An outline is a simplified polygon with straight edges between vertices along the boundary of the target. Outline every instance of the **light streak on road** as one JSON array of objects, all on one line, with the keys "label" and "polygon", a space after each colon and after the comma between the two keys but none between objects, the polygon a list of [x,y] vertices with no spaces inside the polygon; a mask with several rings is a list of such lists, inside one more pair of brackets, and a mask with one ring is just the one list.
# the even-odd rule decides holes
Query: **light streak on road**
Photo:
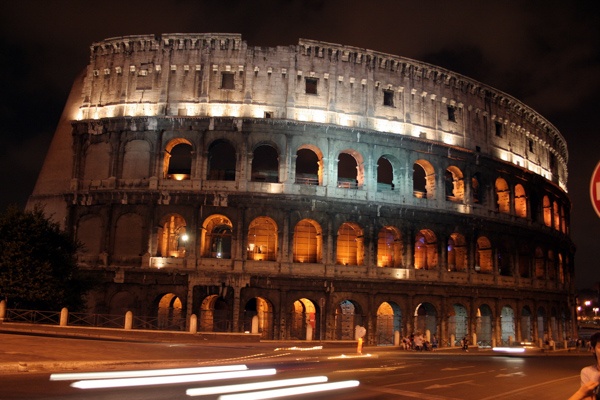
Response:
[{"label": "light streak on road", "polygon": [[159,385],[181,383],[199,382],[215,380],[235,379],[262,376],[276,375],[276,369],[269,369],[247,370],[241,371],[223,372],[199,374],[192,374],[168,376],[158,376],[130,378],[107,379],[83,380],[72,383],[71,386],[76,388],[87,389],[125,387],[153,385]]},{"label": "light streak on road", "polygon": [[164,369],[144,370],[115,371],[103,372],[66,373],[55,373],[50,375],[50,381],[77,380],[102,379],[119,378],[149,377],[154,376],[161,376],[208,373],[248,370],[247,365],[229,365],[227,366],[215,366],[205,367],[183,368]]},{"label": "light streak on road", "polygon": [[312,377],[280,380],[233,385],[186,389],[186,394],[189,396],[200,396],[218,394],[233,393],[256,390],[278,388],[288,386],[292,386],[303,385],[328,382],[328,378],[324,376],[316,376]]},{"label": "light streak on road", "polygon": [[319,384],[304,386],[298,386],[282,389],[276,389],[264,391],[251,392],[223,395],[219,397],[219,400],[255,400],[279,398],[304,394],[336,390],[353,387],[357,387],[360,381],[350,380],[346,381]]}]

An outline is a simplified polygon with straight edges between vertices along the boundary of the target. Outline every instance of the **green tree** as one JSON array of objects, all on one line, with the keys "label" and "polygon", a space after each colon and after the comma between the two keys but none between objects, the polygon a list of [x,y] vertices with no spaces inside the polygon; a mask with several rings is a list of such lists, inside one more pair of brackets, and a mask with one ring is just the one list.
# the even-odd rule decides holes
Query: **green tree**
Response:
[{"label": "green tree", "polygon": [[42,210],[37,208],[32,211],[23,211],[16,207],[10,207],[0,215],[0,299],[6,299],[8,306],[14,308],[44,310],[57,310],[67,306],[71,311],[84,307],[84,294],[91,286],[81,273],[76,262],[76,253],[80,245],[75,241],[54,222],[46,218]]}]

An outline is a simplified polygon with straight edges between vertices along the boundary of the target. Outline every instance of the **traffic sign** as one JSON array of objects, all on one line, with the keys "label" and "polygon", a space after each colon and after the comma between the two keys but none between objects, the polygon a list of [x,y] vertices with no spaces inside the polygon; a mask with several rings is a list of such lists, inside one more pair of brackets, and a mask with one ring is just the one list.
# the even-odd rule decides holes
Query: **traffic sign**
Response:
[{"label": "traffic sign", "polygon": [[600,218],[600,161],[596,166],[592,175],[590,186],[590,195],[592,204],[594,209]]}]

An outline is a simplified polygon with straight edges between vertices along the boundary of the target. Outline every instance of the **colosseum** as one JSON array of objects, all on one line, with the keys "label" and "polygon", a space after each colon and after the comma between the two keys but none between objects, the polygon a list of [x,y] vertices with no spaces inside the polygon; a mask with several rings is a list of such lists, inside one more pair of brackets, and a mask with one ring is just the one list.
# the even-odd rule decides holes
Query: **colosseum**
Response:
[{"label": "colosseum", "polygon": [[354,340],[357,325],[366,328],[365,344],[388,345],[415,332],[438,338],[440,346],[454,346],[464,335],[482,347],[518,340],[562,340],[575,335],[574,247],[569,233],[570,201],[566,191],[568,151],[565,139],[549,121],[521,101],[484,84],[435,65],[357,47],[300,39],[298,44],[273,47],[249,46],[239,34],[204,33],[125,36],[92,43],[89,65],[75,81],[28,206],[39,205],[83,244],[78,263],[99,282],[86,303],[90,313],[153,316],[165,327],[179,320],[179,330],[196,317],[199,332],[252,332],[264,339],[323,340]]}]

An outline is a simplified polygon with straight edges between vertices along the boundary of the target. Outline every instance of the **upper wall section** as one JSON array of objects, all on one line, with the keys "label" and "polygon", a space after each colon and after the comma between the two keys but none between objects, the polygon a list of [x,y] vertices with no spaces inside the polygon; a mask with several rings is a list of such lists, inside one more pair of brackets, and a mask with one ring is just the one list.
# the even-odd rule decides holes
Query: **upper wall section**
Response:
[{"label": "upper wall section", "polygon": [[566,191],[568,151],[564,138],[550,122],[515,98],[469,78],[430,64],[369,50],[310,40],[300,39],[298,45],[272,47],[249,47],[239,34],[207,34],[174,34],[130,36],[109,39],[93,44],[77,119],[90,120],[126,116],[161,116],[165,117],[222,116],[253,118],[272,118],[314,122],[415,137],[482,153],[527,169],[553,182]]}]

